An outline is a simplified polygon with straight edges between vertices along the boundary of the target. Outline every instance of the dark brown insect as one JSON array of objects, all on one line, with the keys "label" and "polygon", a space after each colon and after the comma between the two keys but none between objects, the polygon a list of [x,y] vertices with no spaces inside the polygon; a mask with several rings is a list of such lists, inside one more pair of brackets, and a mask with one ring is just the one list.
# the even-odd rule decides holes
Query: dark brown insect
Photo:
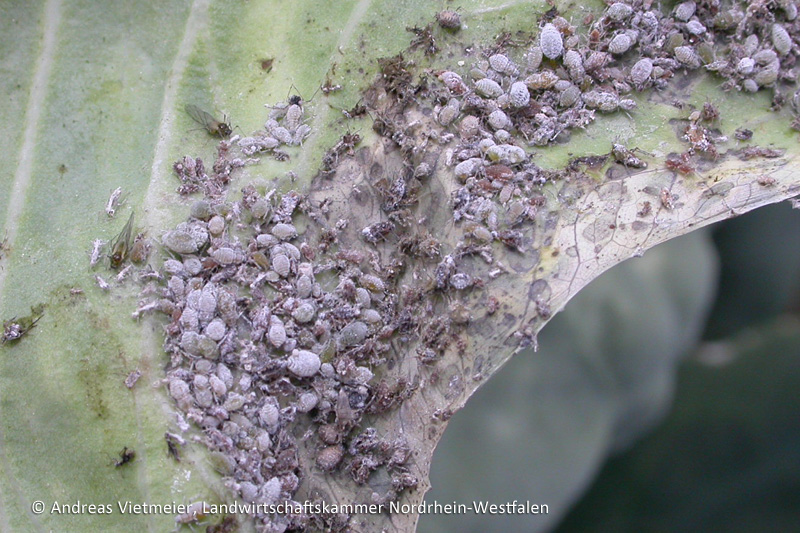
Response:
[{"label": "dark brown insect", "polygon": [[676,171],[685,175],[693,173],[695,169],[690,163],[690,157],[688,153],[683,153],[678,156],[674,155],[669,156],[665,161],[665,167],[670,170]]},{"label": "dark brown insect", "polygon": [[111,253],[109,257],[112,269],[118,269],[129,256],[134,216],[132,212],[130,217],[120,233],[113,242],[111,248]]},{"label": "dark brown insect", "polygon": [[118,468],[134,460],[136,455],[134,450],[129,449],[126,445],[122,450],[119,455],[120,457],[114,464],[115,467]]},{"label": "dark brown insect", "polygon": [[196,122],[205,128],[208,133],[213,136],[217,136],[221,138],[227,138],[232,132],[231,126],[227,120],[223,121],[219,121],[207,112],[192,104],[187,104],[184,109],[190,117]]},{"label": "dark brown insect", "polygon": [[175,459],[175,461],[180,462],[180,450],[179,446],[184,445],[186,441],[178,435],[172,433],[166,432],[165,435],[165,440],[167,444],[168,455]]}]

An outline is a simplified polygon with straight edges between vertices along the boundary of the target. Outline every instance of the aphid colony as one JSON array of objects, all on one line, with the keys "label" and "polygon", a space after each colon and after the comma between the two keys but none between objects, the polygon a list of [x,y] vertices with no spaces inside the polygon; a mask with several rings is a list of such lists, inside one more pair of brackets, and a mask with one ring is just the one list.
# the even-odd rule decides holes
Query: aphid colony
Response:
[{"label": "aphid colony", "polygon": [[[473,318],[464,294],[481,293],[485,283],[508,271],[495,257],[497,250],[526,251],[530,229],[546,202],[540,185],[575,174],[576,165],[557,172],[536,167],[520,144],[541,145],[567,140],[570,129],[586,127],[600,113],[635,111],[632,92],[664,87],[677,70],[705,67],[727,78],[727,87],[745,90],[777,84],[794,64],[792,3],[724,9],[713,3],[682,2],[668,17],[652,9],[650,2],[612,3],[582,37],[566,19],[550,13],[522,58],[497,45],[466,74],[442,69],[417,86],[403,55],[381,60],[378,84],[388,97],[381,106],[365,98],[376,132],[402,152],[405,171],[377,176],[369,185],[380,206],[380,215],[358,229],[359,243],[341,239],[349,220],[328,220],[326,204],[297,193],[244,187],[239,202],[224,199],[233,170],[250,162],[246,157],[270,154],[282,161],[289,157],[279,147],[300,144],[310,133],[299,97],[272,107],[264,130],[252,136],[222,139],[210,176],[200,159],[186,157],[174,164],[182,195],[202,191],[204,198],[193,203],[190,219],[162,235],[161,242],[170,256],[143,292],[150,297],[134,315],[157,309],[167,315],[165,350],[171,355],[165,385],[182,413],[181,431],[194,422],[228,486],[246,502],[273,503],[293,498],[301,483],[300,442],[313,437],[316,468],[365,483],[377,469],[388,481],[386,491],[373,497],[385,502],[418,483],[408,464],[410,451],[402,436],[380,435],[363,418],[393,409],[415,392],[415,385],[389,375],[386,363],[396,356],[392,344],[416,346],[418,360],[433,366]],[[444,244],[424,228],[418,202],[441,159],[455,173],[451,207],[464,239]],[[706,125],[716,120],[711,107],[691,117],[683,134],[691,150],[671,160],[676,170],[691,172],[690,154],[716,157],[714,139]],[[259,531],[344,527],[348,517],[256,516]],[[334,178],[339,164],[353,154],[361,136],[348,133],[325,155],[319,177]],[[579,161],[588,166],[609,158],[631,169],[647,166],[635,151],[614,143],[609,154]],[[425,107],[433,109],[434,128],[406,119],[406,110]],[[461,26],[456,12],[441,12],[436,20],[442,28],[454,30]],[[536,314],[544,321],[552,314],[548,300],[536,299]],[[488,294],[487,315],[496,314],[501,303]],[[718,43],[724,36],[748,34],[747,40]],[[179,434],[166,440],[176,460]],[[668,209],[674,200],[666,190],[660,200]],[[378,253],[387,241],[398,253]],[[444,151],[426,150],[430,139]],[[741,155],[771,156],[762,150]],[[417,284],[398,284],[413,277]]]},{"label": "aphid colony", "polygon": [[[359,426],[364,414],[382,412],[394,407],[414,389],[404,381],[375,379],[373,370],[385,362],[390,347],[387,341],[397,328],[398,298],[392,294],[376,256],[361,250],[321,250],[316,242],[309,242],[298,224],[309,225],[322,218],[318,207],[296,192],[261,191],[246,185],[238,202],[228,203],[215,194],[193,203],[190,220],[163,234],[160,242],[171,257],[163,263],[163,286],[154,281],[143,293],[158,296],[143,303],[136,315],[155,309],[169,315],[165,348],[171,357],[166,379],[167,390],[186,418],[203,430],[202,442],[212,451],[215,466],[235,493],[247,502],[272,503],[291,499],[301,482],[296,429],[301,417],[318,436],[317,466],[326,472],[340,469],[361,484],[378,468],[386,469],[393,483],[382,498],[392,499],[404,489],[417,483],[404,464],[409,455],[404,439],[381,439],[373,429]],[[289,515],[257,517],[263,531],[325,524],[327,518]],[[199,190],[209,190],[202,182]]]}]

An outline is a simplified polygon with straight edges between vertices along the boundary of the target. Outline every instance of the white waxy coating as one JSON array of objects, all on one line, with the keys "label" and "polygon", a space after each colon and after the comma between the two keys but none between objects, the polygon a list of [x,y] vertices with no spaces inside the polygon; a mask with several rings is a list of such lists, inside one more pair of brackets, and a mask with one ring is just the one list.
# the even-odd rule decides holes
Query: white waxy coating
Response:
[{"label": "white waxy coating", "polygon": [[319,371],[321,363],[319,356],[313,352],[306,350],[293,350],[292,354],[288,357],[287,366],[288,370],[299,377],[312,377]]},{"label": "white waxy coating", "polygon": [[540,47],[544,56],[550,59],[555,59],[562,55],[563,49],[563,39],[561,34],[557,28],[551,23],[547,23],[542,29],[540,37]]}]

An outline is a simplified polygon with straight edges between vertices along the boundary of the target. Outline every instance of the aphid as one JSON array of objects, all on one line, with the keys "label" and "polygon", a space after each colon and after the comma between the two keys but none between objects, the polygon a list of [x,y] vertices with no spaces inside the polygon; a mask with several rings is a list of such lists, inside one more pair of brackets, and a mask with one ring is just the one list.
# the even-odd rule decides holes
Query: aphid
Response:
[{"label": "aphid", "polygon": [[114,463],[115,467],[118,468],[132,461],[135,457],[135,451],[125,446],[119,454],[120,458]]},{"label": "aphid", "polygon": [[280,240],[283,241],[292,239],[297,236],[297,230],[293,225],[284,223],[279,223],[274,226],[271,231],[272,235],[273,235]]},{"label": "aphid", "polygon": [[737,65],[737,72],[743,75],[748,75],[752,73],[754,69],[755,65],[755,60],[749,57],[745,57],[740,59]]},{"label": "aphid", "polygon": [[563,61],[569,72],[571,78],[577,82],[583,78],[585,74],[585,70],[583,64],[583,59],[579,52],[573,50],[569,50],[565,53]]},{"label": "aphid", "polygon": [[496,82],[487,78],[479,80],[475,83],[475,89],[477,93],[488,98],[496,98],[502,95],[504,92],[501,86]]},{"label": "aphid", "polygon": [[130,253],[130,258],[133,263],[140,264],[147,260],[151,249],[150,241],[144,235],[144,233],[140,233],[135,238]]},{"label": "aphid", "polygon": [[124,382],[125,386],[129,389],[132,389],[142,374],[140,370],[136,369],[128,374]]},{"label": "aphid", "polygon": [[538,69],[541,64],[543,57],[543,53],[541,48],[537,46],[531,47],[526,55],[526,67],[528,71],[534,71]]},{"label": "aphid", "polygon": [[461,21],[460,16],[456,11],[450,10],[443,10],[436,14],[435,18],[438,23],[442,28],[452,30],[456,30],[460,29],[461,25]]},{"label": "aphid", "polygon": [[280,348],[286,341],[287,337],[283,321],[279,318],[273,315],[270,319],[270,325],[267,336],[270,343],[277,348]]},{"label": "aphid", "polygon": [[313,377],[319,371],[321,362],[319,356],[313,352],[306,350],[293,350],[287,361],[287,369],[298,377]]},{"label": "aphid", "polygon": [[537,72],[527,77],[524,82],[530,90],[542,90],[551,88],[561,79],[553,72],[549,70],[542,70],[544,71]]},{"label": "aphid", "polygon": [[760,175],[757,179],[757,183],[762,186],[766,187],[770,187],[774,186],[777,182],[775,178],[765,175]]},{"label": "aphid", "polygon": [[696,20],[691,20],[686,23],[686,29],[690,34],[695,35],[701,35],[706,32],[706,27],[700,22]]},{"label": "aphid", "polygon": [[647,163],[638,158],[633,152],[623,145],[615,143],[614,142],[611,153],[615,160],[617,162],[629,168],[647,168]]},{"label": "aphid", "polygon": [[524,82],[519,81],[512,84],[508,94],[509,96],[509,102],[512,107],[518,108],[527,106],[530,101],[530,94],[528,89]]},{"label": "aphid", "polygon": [[208,133],[213,136],[217,136],[221,138],[228,138],[232,132],[231,125],[226,121],[220,121],[216,119],[209,113],[192,104],[187,104],[184,109],[190,117],[196,122],[205,128]]},{"label": "aphid", "polygon": [[105,211],[108,217],[113,218],[116,212],[116,208],[120,205],[120,199],[122,192],[122,188],[118,187],[111,193],[106,206]]},{"label": "aphid", "polygon": [[284,254],[277,254],[272,257],[271,264],[272,268],[278,275],[282,277],[286,277],[289,275],[291,268],[291,263],[288,257]]},{"label": "aphid", "polygon": [[557,28],[551,23],[547,23],[542,29],[540,37],[540,47],[544,56],[550,59],[555,59],[562,55],[563,47],[563,39],[561,34]]},{"label": "aphid", "polygon": [[784,27],[778,23],[774,23],[772,26],[771,37],[775,50],[781,55],[785,55],[790,52],[793,44],[792,39]]},{"label": "aphid", "polygon": [[701,64],[701,59],[699,56],[691,46],[679,46],[674,49],[675,58],[682,64],[691,69],[698,68]]},{"label": "aphid", "polygon": [[734,137],[738,140],[743,141],[747,141],[751,139],[753,135],[753,131],[745,128],[737,128],[734,133]]},{"label": "aphid", "polygon": [[620,21],[628,17],[633,13],[633,9],[627,4],[622,2],[617,2],[610,5],[605,13],[608,17],[617,21]]},{"label": "aphid", "polygon": [[696,3],[692,0],[690,0],[679,4],[676,6],[674,14],[676,19],[680,21],[685,22],[689,20],[694,14],[696,10]]},{"label": "aphid", "polygon": [[511,76],[516,76],[519,74],[519,70],[515,64],[506,56],[502,54],[495,54],[490,56],[488,60],[491,67],[493,69],[497,72]]},{"label": "aphid", "polygon": [[385,239],[395,228],[395,225],[391,222],[387,221],[373,224],[364,228],[361,233],[364,239],[372,244],[376,244],[380,241]]},{"label": "aphid", "polygon": [[111,246],[111,253],[109,256],[111,267],[117,270],[128,257],[132,231],[133,227],[134,213],[131,213],[130,217],[120,233],[112,243]]},{"label": "aphid", "polygon": [[642,58],[634,64],[634,65],[631,69],[631,80],[637,89],[641,91],[648,82],[653,71],[653,62],[648,58]]},{"label": "aphid", "polygon": [[609,52],[615,55],[619,55],[623,54],[628,51],[633,43],[630,37],[627,34],[623,33],[617,35],[609,42],[608,47]]}]

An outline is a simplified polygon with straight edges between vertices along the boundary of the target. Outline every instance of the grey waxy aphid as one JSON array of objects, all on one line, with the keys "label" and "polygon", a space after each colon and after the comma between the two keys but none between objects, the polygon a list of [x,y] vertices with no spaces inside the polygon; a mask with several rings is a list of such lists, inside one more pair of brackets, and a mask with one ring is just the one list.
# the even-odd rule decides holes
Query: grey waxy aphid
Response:
[{"label": "grey waxy aphid", "polygon": [[268,432],[262,429],[256,431],[255,441],[257,450],[262,453],[268,452],[271,448],[272,444],[270,436]]},{"label": "grey waxy aphid", "polygon": [[270,131],[271,135],[282,144],[291,144],[293,140],[293,136],[291,132],[287,128],[279,126]]},{"label": "grey waxy aphid", "polygon": [[352,374],[351,378],[355,383],[363,385],[368,383],[374,377],[374,373],[368,368],[363,366],[358,366]]},{"label": "grey waxy aphid", "polygon": [[283,254],[277,254],[272,257],[271,265],[273,270],[281,277],[287,277],[290,272],[291,266],[289,258]]},{"label": "grey waxy aphid", "polygon": [[487,157],[494,162],[505,162],[509,164],[517,164],[526,160],[527,156],[525,152],[522,148],[513,145],[505,144],[500,145],[496,145],[489,148],[486,153]]},{"label": "grey waxy aphid", "polygon": [[507,143],[511,141],[511,135],[506,129],[500,129],[495,131],[494,137],[497,142],[501,144]]},{"label": "grey waxy aphid", "polygon": [[630,37],[627,34],[623,33],[615,36],[608,44],[608,51],[615,55],[619,55],[623,54],[629,50],[633,43]]},{"label": "grey waxy aphid", "polygon": [[310,322],[314,317],[316,313],[316,310],[313,304],[309,302],[303,302],[292,312],[292,316],[296,322],[300,324],[304,324]]},{"label": "grey waxy aphid", "polygon": [[511,60],[506,56],[502,54],[495,54],[489,57],[489,63],[492,69],[500,73],[508,75],[513,77],[519,75],[519,70],[512,60]]},{"label": "grey waxy aphid", "polygon": [[462,139],[469,139],[477,135],[480,130],[480,122],[478,118],[472,115],[467,115],[460,121],[459,126],[459,133]]},{"label": "grey waxy aphid", "polygon": [[284,119],[284,126],[291,132],[296,131],[298,127],[302,124],[304,114],[301,105],[293,104],[288,107]]},{"label": "grey waxy aphid", "polygon": [[487,121],[490,127],[495,130],[502,129],[509,129],[512,125],[511,121],[503,110],[497,109],[491,113],[487,119]]},{"label": "grey waxy aphid", "polygon": [[223,218],[218,215],[215,215],[209,220],[208,225],[208,229],[211,234],[216,236],[221,235],[224,230],[225,226],[225,222]]},{"label": "grey waxy aphid", "polygon": [[263,198],[258,198],[252,205],[250,209],[252,216],[257,219],[261,220],[265,220],[269,215],[271,211],[271,204],[267,199]]},{"label": "grey waxy aphid", "polygon": [[634,64],[634,65],[631,69],[631,80],[640,91],[648,81],[653,71],[653,64],[651,59],[647,58],[642,58]]},{"label": "grey waxy aphid", "polygon": [[185,283],[182,277],[172,275],[168,281],[168,288],[172,294],[174,298],[181,298],[185,293]]},{"label": "grey waxy aphid", "polygon": [[169,383],[169,391],[170,395],[182,409],[188,409],[191,405],[193,401],[191,394],[189,385],[186,382],[179,378],[170,378]]},{"label": "grey waxy aphid", "polygon": [[206,408],[210,407],[213,403],[213,393],[209,389],[205,389],[197,390],[196,388],[194,395],[195,403],[200,407]]},{"label": "grey waxy aphid", "polygon": [[797,18],[798,13],[798,9],[795,0],[779,0],[778,4],[784,11],[786,20],[791,22]]},{"label": "grey waxy aphid", "polygon": [[376,324],[381,322],[382,318],[381,314],[377,311],[373,309],[367,309],[361,312],[361,316],[362,320],[367,323],[372,324]]},{"label": "grey waxy aphid", "polygon": [[217,363],[216,374],[225,384],[228,389],[232,388],[233,382],[233,378],[232,374],[230,370],[226,365],[222,363]]},{"label": "grey waxy aphid", "polygon": [[562,55],[563,49],[563,39],[561,34],[557,28],[551,23],[547,23],[542,29],[540,37],[540,47],[544,56],[550,59],[555,59]]},{"label": "grey waxy aphid", "polygon": [[513,107],[518,108],[527,106],[530,101],[530,94],[528,89],[524,82],[518,81],[512,84],[508,94],[509,98],[509,104]]},{"label": "grey waxy aphid", "polygon": [[526,61],[526,69],[529,71],[533,71],[537,70],[540,66],[543,58],[543,53],[541,47],[537,46],[530,48],[527,53],[525,57]]},{"label": "grey waxy aphid", "polygon": [[366,289],[362,287],[358,287],[356,290],[356,302],[363,307],[369,307],[371,303],[371,299],[370,292]]},{"label": "grey waxy aphid", "polygon": [[692,0],[688,0],[690,1],[683,2],[677,5],[674,12],[674,15],[677,20],[684,22],[688,21],[695,14],[696,8],[696,3]]},{"label": "grey waxy aphid", "polygon": [[770,68],[773,66],[768,65],[755,74],[753,80],[760,86],[768,86],[774,84],[777,80],[779,71],[775,68]]},{"label": "grey waxy aphid", "polygon": [[480,151],[480,152],[485,154],[488,149],[496,144],[491,138],[484,138],[478,143],[478,147]]},{"label": "grey waxy aphid", "polygon": [[209,385],[210,389],[214,395],[218,398],[223,398],[227,392],[227,387],[223,381],[217,376],[213,374],[209,376]]},{"label": "grey waxy aphid", "polygon": [[286,342],[287,337],[283,321],[279,318],[273,315],[270,319],[270,324],[267,335],[268,340],[274,347],[279,348]]},{"label": "grey waxy aphid", "polygon": [[740,59],[737,65],[737,72],[744,75],[748,75],[752,73],[754,69],[755,65],[755,60],[749,57],[745,57]]},{"label": "grey waxy aphid", "polygon": [[454,122],[458,116],[460,112],[458,108],[447,105],[439,110],[438,119],[439,123],[444,126],[448,126]]},{"label": "grey waxy aphid", "polygon": [[210,256],[219,264],[225,266],[243,262],[244,256],[241,252],[229,247],[220,247],[210,252]]},{"label": "grey waxy aphid", "polygon": [[692,46],[685,45],[687,46],[680,46],[675,48],[674,51],[675,58],[682,64],[691,69],[698,68],[701,64],[701,59]]},{"label": "grey waxy aphid", "polygon": [[489,98],[496,98],[503,94],[504,92],[501,86],[496,82],[487,78],[479,80],[475,83],[475,91],[482,96]]},{"label": "grey waxy aphid", "polygon": [[585,74],[585,69],[583,65],[583,59],[580,53],[574,50],[568,50],[564,55],[563,62],[573,80],[579,80],[583,78]]},{"label": "grey waxy aphid", "polygon": [[537,72],[527,77],[524,82],[530,90],[544,90],[552,87],[561,79],[555,73],[549,70],[542,70],[544,71]]},{"label": "grey waxy aphid", "polygon": [[754,93],[758,91],[759,90],[759,86],[757,82],[752,79],[746,79],[745,81],[744,79],[742,86],[745,91]]},{"label": "grey waxy aphid", "polygon": [[775,50],[765,49],[760,51],[753,55],[753,60],[756,64],[764,66],[769,65],[773,63],[779,64],[779,60]]},{"label": "grey waxy aphid", "polygon": [[753,56],[759,48],[759,37],[754,33],[750,33],[747,37],[744,42],[744,51],[746,55]]},{"label": "grey waxy aphid", "polygon": [[343,347],[347,347],[356,345],[362,342],[368,336],[368,327],[364,322],[358,321],[354,321],[343,328],[338,333],[337,338],[339,345]]},{"label": "grey waxy aphid", "polygon": [[177,230],[166,232],[162,238],[163,245],[171,251],[180,254],[188,254],[196,252],[198,249],[198,245],[195,239],[189,232]]},{"label": "grey waxy aphid", "polygon": [[292,137],[291,145],[301,145],[306,138],[311,134],[312,130],[311,126],[304,124],[300,124],[297,128]]},{"label": "grey waxy aphid", "polygon": [[212,213],[211,208],[208,202],[204,200],[198,200],[192,204],[190,212],[191,216],[198,219],[203,220],[208,220]]},{"label": "grey waxy aphid", "polygon": [[199,320],[197,312],[193,309],[188,307],[183,310],[183,311],[179,320],[181,326],[184,331],[193,332],[197,332],[199,329]]},{"label": "grey waxy aphid", "polygon": [[312,292],[313,286],[313,281],[307,275],[302,275],[298,277],[296,284],[296,289],[298,297],[302,298],[306,298],[310,296]]},{"label": "grey waxy aphid", "polygon": [[290,372],[299,377],[313,377],[319,371],[321,363],[319,356],[315,353],[308,350],[293,350],[287,361],[287,368]]},{"label": "grey waxy aphid", "polygon": [[296,405],[297,411],[302,413],[306,413],[310,411],[316,407],[319,401],[318,395],[313,391],[307,391],[300,394],[297,401]]},{"label": "grey waxy aphid", "polygon": [[493,236],[491,232],[484,226],[477,226],[472,232],[472,236],[478,240],[484,242],[490,242],[493,240]]},{"label": "grey waxy aphid", "polygon": [[479,158],[472,158],[461,162],[455,167],[454,172],[457,178],[463,181],[477,174],[479,170],[483,168],[483,161]]},{"label": "grey waxy aphid", "polygon": [[270,248],[274,246],[279,242],[277,238],[270,234],[260,234],[256,237],[256,241],[259,247]]},{"label": "grey waxy aphid", "polygon": [[686,23],[686,29],[690,34],[697,35],[703,35],[706,31],[706,27],[702,23],[697,20],[691,20]]},{"label": "grey waxy aphid", "polygon": [[617,95],[608,91],[592,90],[583,94],[583,99],[587,107],[591,109],[596,109],[602,112],[614,112],[619,106],[619,99]]},{"label": "grey waxy aphid", "polygon": [[581,97],[581,92],[579,88],[573,85],[572,85],[560,93],[559,98],[559,106],[565,108],[570,107],[579,101]]},{"label": "grey waxy aphid", "polygon": [[299,249],[294,245],[290,243],[286,242],[282,244],[286,255],[291,259],[298,261],[301,259],[302,255]]},{"label": "grey waxy aphid", "polygon": [[605,14],[610,18],[617,21],[621,21],[629,17],[633,13],[633,9],[628,4],[621,2],[615,2],[609,6]]},{"label": "grey waxy aphid", "polygon": [[196,257],[189,257],[184,260],[183,264],[186,271],[190,276],[194,276],[200,273],[203,267],[201,261]]},{"label": "grey waxy aphid", "polygon": [[217,318],[209,323],[204,330],[204,334],[210,338],[215,341],[220,341],[224,337],[227,330],[225,323],[221,319]]},{"label": "grey waxy aphid", "polygon": [[382,279],[376,276],[369,274],[364,274],[359,279],[359,283],[361,286],[374,293],[381,293],[385,291],[385,285]]},{"label": "grey waxy aphid", "polygon": [[297,236],[297,231],[294,225],[290,224],[282,223],[278,223],[272,228],[271,233],[277,238],[282,241],[288,240],[292,239]]},{"label": "grey waxy aphid", "polygon": [[185,277],[187,273],[183,263],[174,259],[167,259],[164,263],[163,268],[166,273],[175,276]]},{"label": "grey waxy aphid", "polygon": [[246,402],[246,398],[242,395],[234,392],[230,392],[227,396],[223,406],[226,410],[231,411],[235,411],[240,409],[244,406]]},{"label": "grey waxy aphid", "polygon": [[778,23],[773,23],[771,30],[771,39],[775,50],[781,55],[785,55],[791,51],[792,47],[792,39],[784,27]]}]

